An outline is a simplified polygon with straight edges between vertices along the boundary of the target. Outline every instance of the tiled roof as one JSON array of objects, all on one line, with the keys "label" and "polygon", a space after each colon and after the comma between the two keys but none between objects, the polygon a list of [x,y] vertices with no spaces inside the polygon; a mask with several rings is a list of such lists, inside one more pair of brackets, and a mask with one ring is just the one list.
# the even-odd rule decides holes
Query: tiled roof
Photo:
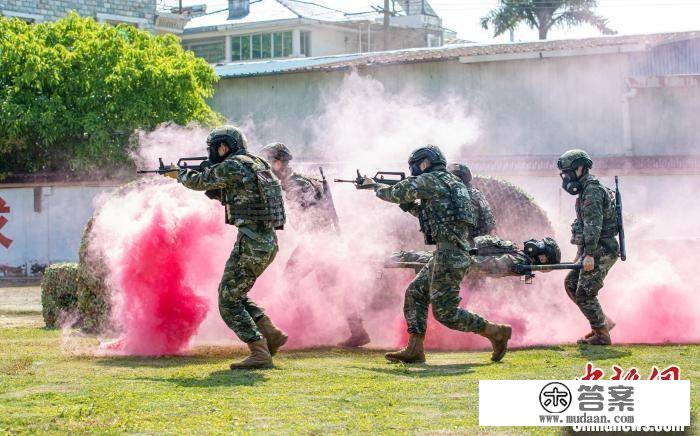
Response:
[{"label": "tiled roof", "polygon": [[652,46],[684,39],[700,38],[700,31],[639,35],[611,36],[577,39],[539,41],[533,42],[489,44],[465,44],[446,46],[435,48],[420,48],[368,53],[333,56],[275,60],[221,65],[214,68],[220,77],[232,77],[317,71],[332,71],[352,68],[407,63],[434,62],[456,60],[462,57],[479,56],[488,56],[529,53],[565,51],[575,52],[588,49],[618,47],[633,45]]}]

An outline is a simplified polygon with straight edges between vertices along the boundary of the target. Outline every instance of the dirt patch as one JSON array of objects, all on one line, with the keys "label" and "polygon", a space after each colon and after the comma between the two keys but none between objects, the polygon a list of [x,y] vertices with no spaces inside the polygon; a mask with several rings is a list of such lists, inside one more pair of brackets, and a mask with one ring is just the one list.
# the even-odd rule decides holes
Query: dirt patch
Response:
[{"label": "dirt patch", "polygon": [[18,315],[14,314],[0,314],[0,328],[10,328],[25,327],[40,328],[44,326],[44,322],[41,314],[40,313],[27,315],[22,314]]},{"label": "dirt patch", "polygon": [[0,314],[21,313],[33,312],[41,315],[42,308],[41,303],[41,290],[40,286],[14,286],[12,287],[0,287]]}]

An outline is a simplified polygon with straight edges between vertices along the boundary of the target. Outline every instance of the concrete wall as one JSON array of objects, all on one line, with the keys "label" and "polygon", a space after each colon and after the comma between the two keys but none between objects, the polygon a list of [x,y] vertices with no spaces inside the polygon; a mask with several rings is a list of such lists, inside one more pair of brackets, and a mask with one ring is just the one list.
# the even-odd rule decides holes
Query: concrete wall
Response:
[{"label": "concrete wall", "polygon": [[[629,91],[625,79],[629,74],[629,61],[626,54],[611,54],[462,64],[454,61],[394,65],[362,69],[359,73],[377,79],[388,92],[411,89],[433,101],[457,100],[481,122],[482,130],[479,146],[471,151],[480,155],[532,154],[536,155],[557,154],[563,148],[583,147],[597,155],[625,155],[623,120],[623,95]],[[340,87],[347,72],[311,72],[244,78],[225,78],[220,81],[211,103],[214,108],[233,120],[254,119],[256,126],[270,126],[258,133],[266,140],[273,140],[280,132],[296,144],[308,143],[309,127],[322,109],[322,95],[331,95]],[[700,87],[643,90],[630,100],[630,113],[632,130],[632,154],[681,154],[694,153],[700,143],[698,131],[694,127],[700,99]]]},{"label": "concrete wall", "polygon": [[77,261],[79,245],[84,226],[92,214],[94,198],[104,192],[110,191],[113,187],[88,187],[84,186],[4,188],[0,186],[0,223],[4,223],[0,228],[0,238],[5,244],[0,243],[0,277],[4,274],[4,267],[21,268],[30,273],[33,265],[43,266],[54,262]]},{"label": "concrete wall", "polygon": [[112,0],[108,2],[93,0],[4,0],[0,6],[0,13],[6,16],[16,16],[27,19],[32,19],[37,22],[56,20],[75,10],[79,15],[92,17],[99,21],[116,22],[130,22],[144,29],[153,30],[155,25],[156,2],[152,0]]}]

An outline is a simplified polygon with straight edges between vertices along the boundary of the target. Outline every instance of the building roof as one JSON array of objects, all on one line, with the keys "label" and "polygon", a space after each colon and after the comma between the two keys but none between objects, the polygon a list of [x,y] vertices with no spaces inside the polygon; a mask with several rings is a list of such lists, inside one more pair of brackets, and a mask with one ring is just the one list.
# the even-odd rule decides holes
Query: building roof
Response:
[{"label": "building roof", "polygon": [[[227,2],[222,0],[196,1],[186,1],[182,4],[186,6],[199,3],[207,5],[207,11],[205,15],[193,18],[185,25],[185,32],[189,33],[213,30],[218,28],[273,21],[304,19],[328,22],[345,22],[363,20],[374,20],[383,16],[374,9],[378,7],[383,7],[383,1],[377,0],[251,0],[249,14],[243,17],[229,20]],[[398,13],[402,13],[397,3]]]},{"label": "building roof", "polygon": [[504,58],[526,54],[538,54],[543,57],[548,54],[571,55],[582,54],[586,52],[608,52],[612,50],[629,51],[631,46],[636,46],[640,50],[675,41],[700,38],[700,31],[640,35],[606,36],[578,39],[553,40],[530,42],[490,44],[469,44],[449,45],[437,48],[419,48],[390,51],[332,56],[286,59],[281,59],[258,62],[232,63],[216,66],[215,71],[220,77],[227,78],[274,74],[320,71],[333,71],[365,67],[406,63],[413,63],[451,61],[462,59],[467,61],[472,57],[474,61],[485,60],[498,60],[499,56]]}]

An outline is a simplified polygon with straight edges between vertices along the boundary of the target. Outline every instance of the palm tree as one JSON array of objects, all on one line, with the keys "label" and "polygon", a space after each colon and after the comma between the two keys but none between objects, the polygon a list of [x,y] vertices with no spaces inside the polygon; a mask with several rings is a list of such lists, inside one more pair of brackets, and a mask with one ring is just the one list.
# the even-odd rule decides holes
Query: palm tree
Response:
[{"label": "palm tree", "polygon": [[484,29],[488,29],[490,24],[494,26],[494,36],[500,35],[507,31],[515,28],[519,23],[524,21],[530,28],[537,28],[539,32],[539,40],[546,39],[548,31],[554,26],[574,26],[582,24],[590,24],[594,26],[606,35],[617,33],[609,28],[607,19],[595,14],[593,10],[597,5],[597,0],[502,0],[501,5],[489,12],[487,16],[481,18],[481,24]]}]

